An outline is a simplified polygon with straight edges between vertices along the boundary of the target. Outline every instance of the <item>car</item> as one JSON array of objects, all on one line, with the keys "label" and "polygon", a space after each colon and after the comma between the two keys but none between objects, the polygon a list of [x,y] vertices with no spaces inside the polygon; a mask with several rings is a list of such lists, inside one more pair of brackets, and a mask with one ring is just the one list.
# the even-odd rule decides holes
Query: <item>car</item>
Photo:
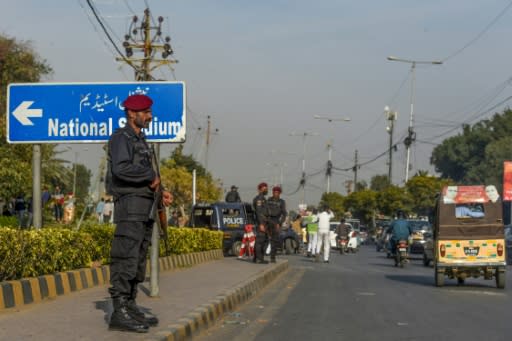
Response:
[{"label": "car", "polygon": [[368,237],[367,227],[362,225],[361,224],[359,235],[360,243],[365,245],[369,242]]},{"label": "car", "polygon": [[409,219],[408,221],[413,231],[410,238],[409,242],[410,248],[409,252],[412,254],[423,254],[424,250],[424,246],[426,241],[425,234],[428,233],[432,234],[432,227],[430,223],[425,220],[421,220]]},{"label": "car", "polygon": [[336,230],[340,222],[336,221],[331,221],[330,224],[330,236],[329,234],[330,246],[332,248],[337,248],[337,244],[336,241],[337,235]]},{"label": "car", "polygon": [[192,207],[189,225],[193,228],[207,228],[213,230],[221,231],[224,233],[223,244],[223,250],[226,255],[231,255],[235,256],[239,254],[246,225],[255,225],[255,220],[254,211],[250,203],[238,202],[233,203],[221,202],[213,203],[198,203]]}]

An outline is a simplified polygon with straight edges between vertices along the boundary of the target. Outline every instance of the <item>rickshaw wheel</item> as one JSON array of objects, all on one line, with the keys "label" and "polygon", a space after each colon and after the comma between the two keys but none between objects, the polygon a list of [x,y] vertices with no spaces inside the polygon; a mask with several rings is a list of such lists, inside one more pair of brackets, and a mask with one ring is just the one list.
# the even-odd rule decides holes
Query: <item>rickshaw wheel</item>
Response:
[{"label": "rickshaw wheel", "polygon": [[457,280],[458,285],[464,285],[465,281],[463,278],[458,277]]},{"label": "rickshaw wheel", "polygon": [[506,288],[505,287],[505,281],[506,277],[505,275],[505,271],[500,271],[499,269],[497,270],[496,271],[496,276],[495,274],[497,288],[502,289]]},{"label": "rickshaw wheel", "polygon": [[444,280],[445,278],[444,273],[443,271],[439,271],[436,266],[435,273],[435,283],[437,287],[443,287],[444,285]]}]

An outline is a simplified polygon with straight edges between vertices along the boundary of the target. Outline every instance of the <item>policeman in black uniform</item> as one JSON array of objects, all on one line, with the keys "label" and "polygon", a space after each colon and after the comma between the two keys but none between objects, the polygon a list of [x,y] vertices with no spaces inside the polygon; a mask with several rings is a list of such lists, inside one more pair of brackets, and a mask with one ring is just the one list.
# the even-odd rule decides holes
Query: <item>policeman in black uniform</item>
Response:
[{"label": "policeman in black uniform", "polygon": [[271,245],[271,262],[274,263],[276,262],[276,254],[279,243],[280,238],[279,237],[281,225],[285,222],[287,214],[285,201],[282,199],[280,197],[282,190],[280,186],[274,186],[272,190],[272,195],[267,201],[268,210],[269,214],[268,233],[270,239]]},{"label": "policeman in black uniform", "polygon": [[225,201],[228,202],[241,202],[241,200],[240,196],[238,192],[238,189],[235,185],[231,186],[231,190],[226,194]]},{"label": "policeman in black uniform", "polygon": [[268,261],[264,261],[264,251],[265,242],[267,238],[267,234],[268,212],[267,201],[265,196],[268,194],[268,185],[263,182],[258,185],[258,194],[253,200],[253,205],[255,213],[257,226],[256,229],[256,237],[254,249],[254,262],[260,264],[268,264]]},{"label": "policeman in black uniform", "polygon": [[[160,189],[160,179],[152,166],[152,153],[146,141],[142,128],[147,128],[152,118],[151,106],[153,102],[147,95],[131,95],[123,103],[127,120],[126,126],[117,130],[112,134],[108,146],[109,165],[111,178],[107,189],[114,197],[114,220],[116,226],[111,249],[110,280],[111,286],[109,290],[113,303],[114,308],[109,323],[109,329],[136,332],[147,332],[150,325],[156,325],[158,321],[157,317],[144,314],[135,303],[138,283],[144,282],[148,247],[151,239],[154,217],[150,217],[150,212],[154,203],[155,191]],[[162,191],[162,198],[164,205],[168,206],[172,201],[172,195],[166,191]]]}]

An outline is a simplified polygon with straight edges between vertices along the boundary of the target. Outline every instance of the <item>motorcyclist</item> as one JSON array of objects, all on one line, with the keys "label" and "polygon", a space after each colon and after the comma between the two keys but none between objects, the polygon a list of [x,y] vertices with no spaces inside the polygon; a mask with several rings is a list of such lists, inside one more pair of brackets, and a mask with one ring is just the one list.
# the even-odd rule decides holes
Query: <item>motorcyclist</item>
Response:
[{"label": "motorcyclist", "polygon": [[396,216],[397,214],[397,219],[393,221],[391,225],[389,230],[391,234],[390,243],[390,250],[393,255],[396,255],[396,246],[398,241],[403,240],[407,240],[412,232],[411,226],[406,219],[405,213],[401,210],[398,210]]},{"label": "motorcyclist", "polygon": [[347,239],[350,231],[350,225],[346,224],[344,219],[343,217],[340,221],[340,223],[337,227],[336,230],[337,238],[338,240],[342,238]]}]

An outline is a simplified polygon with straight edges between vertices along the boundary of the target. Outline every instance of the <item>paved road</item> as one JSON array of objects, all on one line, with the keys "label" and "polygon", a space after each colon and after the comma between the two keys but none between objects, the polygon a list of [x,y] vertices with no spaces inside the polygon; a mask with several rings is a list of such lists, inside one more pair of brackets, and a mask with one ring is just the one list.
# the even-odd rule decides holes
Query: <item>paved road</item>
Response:
[{"label": "paved road", "polygon": [[507,282],[508,288],[504,290],[496,289],[494,280],[468,279],[465,286],[457,286],[456,280],[447,280],[444,288],[434,287],[433,268],[425,268],[420,260],[413,260],[403,269],[394,267],[393,262],[382,253],[376,253],[374,247],[364,246],[358,254],[342,255],[332,252],[330,264],[316,263],[302,256],[287,256],[291,268],[260,294],[236,311],[226,316],[214,326],[199,336],[197,340],[286,340],[290,341],[307,340],[448,340],[452,341],[463,340],[509,340],[512,333],[512,267],[508,267]]}]

